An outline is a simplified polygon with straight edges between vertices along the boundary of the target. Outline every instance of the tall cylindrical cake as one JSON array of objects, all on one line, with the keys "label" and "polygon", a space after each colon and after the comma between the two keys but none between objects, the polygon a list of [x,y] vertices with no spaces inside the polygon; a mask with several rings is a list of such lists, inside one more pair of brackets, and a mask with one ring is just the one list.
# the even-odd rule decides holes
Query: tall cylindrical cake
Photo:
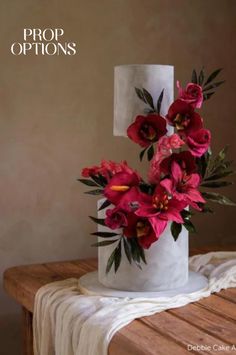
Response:
[{"label": "tall cylindrical cake", "polygon": [[[120,267],[115,274],[114,267],[106,274],[106,267],[108,259],[118,242],[104,247],[99,247],[99,264],[98,268],[99,280],[104,286],[120,290],[135,291],[157,291],[174,289],[183,286],[188,280],[188,232],[184,227],[176,242],[170,232],[170,222],[157,242],[153,243],[149,249],[145,250],[147,264],[142,263],[142,269],[141,271],[133,261],[130,265],[123,249]],[[164,94],[161,107],[161,115],[165,116],[169,107],[173,101],[174,69],[172,66],[164,65],[124,65],[115,67],[114,96],[114,136],[127,136],[127,128],[134,120],[136,116],[142,114],[147,105],[138,98],[134,88],[146,89],[152,96],[154,104],[156,103],[163,89],[164,89]],[[98,211],[98,218],[105,218],[105,210]],[[99,225],[98,231],[112,231],[107,228]],[[168,131],[169,135],[173,133],[173,128],[169,126]],[[101,204],[101,199],[98,203],[98,208]]]},{"label": "tall cylindrical cake", "polygon": [[[121,65],[115,67],[114,78],[114,119],[113,134],[116,136],[127,136],[126,132],[128,127],[134,120],[137,115],[143,112],[144,108],[147,107],[136,95],[135,88],[145,88],[152,96],[155,104],[161,92],[164,88],[164,94],[161,109],[161,114],[165,116],[171,103],[173,102],[174,84],[174,66],[164,65],[137,64],[139,65]],[[168,129],[172,132],[172,127]]]}]

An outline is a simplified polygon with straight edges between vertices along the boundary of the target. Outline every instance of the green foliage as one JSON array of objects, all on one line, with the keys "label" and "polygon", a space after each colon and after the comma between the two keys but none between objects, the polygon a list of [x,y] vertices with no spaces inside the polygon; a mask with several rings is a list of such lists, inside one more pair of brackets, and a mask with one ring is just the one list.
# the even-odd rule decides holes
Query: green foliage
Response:
[{"label": "green foliage", "polygon": [[177,222],[172,222],[171,227],[171,232],[173,237],[175,241],[179,238],[178,237],[182,230],[182,224],[176,223]]}]

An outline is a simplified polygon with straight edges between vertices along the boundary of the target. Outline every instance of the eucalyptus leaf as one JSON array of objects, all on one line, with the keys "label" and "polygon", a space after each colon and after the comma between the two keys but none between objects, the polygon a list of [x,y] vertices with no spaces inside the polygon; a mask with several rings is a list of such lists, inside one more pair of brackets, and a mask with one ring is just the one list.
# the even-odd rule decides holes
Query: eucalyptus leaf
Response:
[{"label": "eucalyptus leaf", "polygon": [[231,200],[225,196],[218,193],[212,192],[202,192],[202,196],[206,199],[212,202],[218,203],[219,204],[232,206],[236,206],[236,203],[235,203]]},{"label": "eucalyptus leaf", "polygon": [[210,74],[210,75],[206,81],[204,85],[205,86],[209,83],[213,81],[218,75],[222,70],[222,68],[215,70],[214,72]]},{"label": "eucalyptus leaf", "polygon": [[98,187],[99,185],[93,181],[88,179],[78,179],[76,180],[88,186]]},{"label": "eucalyptus leaf", "polygon": [[157,101],[157,113],[160,114],[161,106],[164,94],[164,88],[161,92],[161,93]]}]

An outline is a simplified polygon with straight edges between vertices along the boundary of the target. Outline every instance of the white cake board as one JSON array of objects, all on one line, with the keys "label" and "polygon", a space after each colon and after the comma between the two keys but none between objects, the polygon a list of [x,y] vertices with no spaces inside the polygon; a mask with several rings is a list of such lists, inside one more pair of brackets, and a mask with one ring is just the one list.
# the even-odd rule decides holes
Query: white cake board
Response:
[{"label": "white cake board", "polygon": [[96,295],[114,297],[127,298],[147,298],[170,297],[175,296],[181,294],[188,294],[199,291],[205,289],[208,285],[208,281],[206,277],[199,273],[194,272],[190,271],[189,276],[188,282],[183,286],[175,289],[163,291],[147,292],[143,292],[123,291],[105,287],[98,280],[98,272],[96,271],[85,274],[81,277],[78,282],[78,286],[81,292],[86,295]]}]

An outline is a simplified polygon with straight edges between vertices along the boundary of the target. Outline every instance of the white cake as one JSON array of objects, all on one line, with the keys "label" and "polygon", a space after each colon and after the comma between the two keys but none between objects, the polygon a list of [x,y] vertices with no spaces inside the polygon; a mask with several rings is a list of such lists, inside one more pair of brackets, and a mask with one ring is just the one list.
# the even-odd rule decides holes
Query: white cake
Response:
[{"label": "white cake", "polygon": [[[170,226],[169,224],[158,241],[152,244],[150,248],[145,251],[147,264],[141,263],[142,271],[134,263],[130,264],[127,259],[123,249],[122,250],[122,257],[120,266],[116,274],[114,271],[114,267],[106,274],[106,267],[108,259],[115,247],[116,243],[103,247],[99,247],[98,254],[98,275],[100,283],[107,287],[123,290],[134,291],[155,291],[168,290],[183,286],[188,280],[188,232],[184,227],[176,242],[174,240],[170,230]],[[98,232],[111,231],[109,228],[98,225]],[[98,218],[105,218],[105,209],[98,212]],[[98,209],[104,200],[104,199],[98,200]],[[99,238],[99,242],[105,239],[103,238]]]},{"label": "white cake", "polygon": [[[130,266],[123,249],[121,263],[117,272],[114,271],[114,267],[106,274],[106,266],[109,257],[116,246],[116,243],[103,247],[99,247],[98,255],[99,259],[98,274],[99,272],[99,281],[105,286],[121,290],[136,291],[155,291],[168,290],[183,286],[188,280],[188,232],[184,227],[177,240],[174,240],[170,230],[170,222],[167,227],[157,242],[153,243],[149,249],[145,250],[147,264],[142,263],[142,271],[133,262]],[[169,107],[173,101],[174,70],[173,66],[163,65],[123,65],[115,67],[114,96],[114,128],[113,132],[115,136],[127,136],[127,128],[134,120],[137,115],[143,114],[145,104],[137,96],[135,92],[135,87],[148,90],[151,94],[155,103],[164,88],[164,95],[160,113],[164,116],[166,115]],[[98,218],[105,218],[105,210],[98,211]],[[98,231],[112,231],[107,228],[99,225]],[[168,134],[173,134],[173,127],[168,127]],[[98,203],[98,208],[101,204],[101,199]],[[100,241],[105,238],[99,238]]]}]

